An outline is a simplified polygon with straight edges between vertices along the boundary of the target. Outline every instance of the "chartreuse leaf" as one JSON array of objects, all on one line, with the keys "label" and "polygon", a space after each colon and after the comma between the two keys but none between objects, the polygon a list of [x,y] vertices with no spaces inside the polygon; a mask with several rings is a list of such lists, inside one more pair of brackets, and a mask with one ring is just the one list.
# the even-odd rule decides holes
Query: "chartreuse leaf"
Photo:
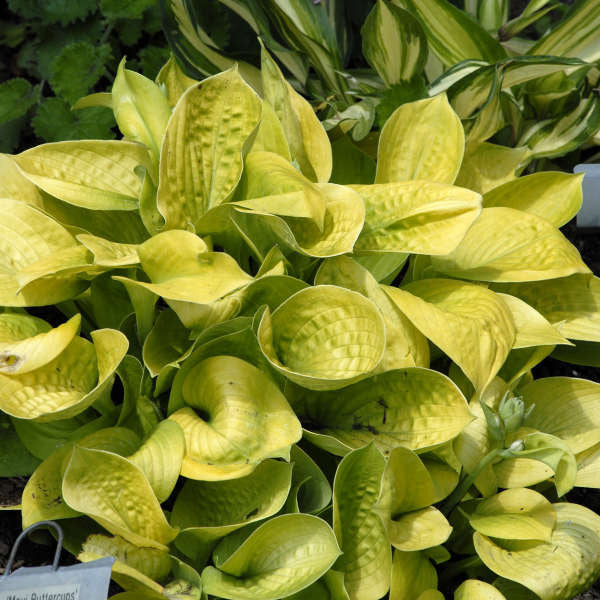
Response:
[{"label": "chartreuse leaf", "polygon": [[335,474],[333,504],[333,527],[343,552],[334,568],[344,573],[344,583],[350,597],[357,600],[375,600],[382,597],[389,590],[392,567],[392,555],[384,524],[379,514],[374,509],[380,493],[385,465],[384,457],[374,444],[370,444],[353,451],[343,458]]},{"label": "chartreuse leaf", "polygon": [[[380,374],[338,391],[313,392],[297,387],[290,387],[288,396],[295,411],[306,420],[307,428],[338,441],[338,449],[328,451],[345,456],[351,448],[359,448],[370,441],[387,454],[399,445],[414,450],[421,450],[437,446],[454,438],[472,419],[464,397],[450,379],[438,372],[422,368],[408,368]],[[310,436],[311,442],[320,445],[319,440]]]},{"label": "chartreuse leaf", "polygon": [[531,213],[547,220],[558,228],[570,221],[577,213],[581,207],[582,199],[582,191],[581,186],[582,174],[573,174],[558,172],[541,172],[525,176],[506,183],[487,192],[482,199],[484,208],[503,206]]},{"label": "chartreuse leaf", "polygon": [[[16,163],[26,177],[44,191],[59,199],[76,206],[96,210],[135,210],[138,206],[138,199],[141,189],[141,181],[135,171],[139,165],[150,169],[150,159],[146,149],[142,145],[126,141],[83,140],[42,144],[15,156]],[[95,167],[90,169],[90,163]]]},{"label": "chartreuse leaf", "polygon": [[391,580],[390,595],[390,600],[412,600],[427,590],[437,588],[438,580],[437,573],[435,568],[424,553],[419,551],[411,552],[406,552],[394,550],[393,556]]},{"label": "chartreuse leaf", "polygon": [[425,65],[427,54],[427,42],[424,31],[416,18],[408,12],[392,4],[388,4],[385,0],[378,0],[365,21],[361,31],[363,55],[384,81],[388,87],[401,82],[410,80],[415,75],[420,74]]},{"label": "chartreuse leaf", "polygon": [[564,277],[576,273],[591,273],[583,262],[576,248],[566,239],[562,233],[547,221],[537,216],[510,208],[503,207],[483,208],[480,215],[457,248],[444,257],[432,257],[433,268],[438,271],[466,279],[503,282],[540,280]]},{"label": "chartreuse leaf", "polygon": [[106,329],[92,332],[93,344],[79,337],[75,337],[63,352],[56,358],[33,371],[20,375],[0,375],[0,408],[11,416],[26,420],[50,421],[72,417],[82,412],[96,401],[111,387],[115,370],[125,355],[128,347],[127,337],[115,330]]},{"label": "chartreuse leaf", "polygon": [[41,318],[35,317],[26,313],[10,312],[0,313],[0,343],[14,342],[31,338],[43,333],[46,333],[52,330],[52,326]]},{"label": "chartreuse leaf", "polygon": [[509,308],[494,293],[481,286],[448,279],[428,279],[413,282],[400,289],[385,286],[385,290],[396,305],[422,333],[458,364],[477,390],[482,390],[494,377],[502,365],[514,343],[515,328]]},{"label": "chartreuse leaf", "polygon": [[600,487],[600,443],[576,455],[577,461],[577,467],[578,467],[575,486],[595,488]]},{"label": "chartreuse leaf", "polygon": [[112,108],[119,128],[125,137],[134,141],[139,142],[148,147],[156,162],[158,162],[162,140],[171,112],[168,102],[158,86],[152,81],[140,74],[125,68],[125,59],[123,58],[119,65],[112,89]]},{"label": "chartreuse leaf", "polygon": [[388,523],[388,535],[391,543],[397,550],[406,551],[418,551],[437,546],[445,542],[452,532],[452,528],[442,513],[432,505],[425,508],[401,515]]},{"label": "chartreuse leaf", "polygon": [[76,236],[78,241],[86,247],[93,255],[95,264],[100,266],[115,267],[133,266],[139,263],[139,258],[136,244],[129,244],[114,242],[101,237],[87,234],[80,234]]},{"label": "chartreuse leaf", "polygon": [[309,103],[288,84],[277,65],[262,45],[261,52],[261,73],[265,100],[272,106],[282,126],[289,145],[291,156],[298,164],[303,174],[311,181],[325,182],[329,181],[332,168],[332,159],[331,146],[326,132]]},{"label": "chartreuse leaf", "polygon": [[363,267],[349,257],[343,256],[325,260],[321,265],[315,276],[315,285],[327,284],[340,286],[360,293],[370,299],[381,312],[385,324],[386,340],[386,347],[383,359],[378,368],[383,372],[398,368],[418,366],[428,367],[429,363],[429,348],[426,339],[403,314],[397,308],[386,294],[380,288],[374,277]]},{"label": "chartreuse leaf", "polygon": [[435,97],[405,104],[399,107],[385,123],[379,140],[377,170],[375,183],[401,182],[415,179],[450,184],[454,183],[460,168],[464,151],[464,134],[461,121],[449,104],[444,93]]},{"label": "chartreuse leaf", "polygon": [[179,100],[168,123],[161,148],[160,181],[157,193],[158,209],[166,221],[165,228],[194,230],[200,218],[212,208],[225,202],[235,189],[242,172],[242,151],[247,140],[260,122],[261,102],[258,96],[242,79],[236,69],[231,69],[189,88]]},{"label": "chartreuse leaf", "polygon": [[161,86],[166,90],[167,100],[170,108],[174,108],[179,99],[188,88],[198,83],[198,80],[188,77],[182,70],[173,55],[171,54],[168,60],[160,70],[156,78],[156,83]]},{"label": "chartreuse leaf", "polygon": [[18,200],[37,207],[42,207],[43,200],[39,189],[24,176],[17,167],[13,156],[5,154],[0,154],[0,197]]},{"label": "chartreuse leaf", "polygon": [[499,545],[480,533],[475,533],[473,539],[477,553],[486,566],[499,575],[519,583],[533,591],[543,600],[568,600],[589,587],[600,571],[600,517],[590,510],[579,505],[568,503],[553,504],[557,517],[557,522],[550,542],[516,541]]},{"label": "chartreuse leaf", "polygon": [[279,372],[292,381],[310,389],[323,390],[339,389],[365,377],[377,367],[382,358],[385,347],[385,327],[381,314],[375,305],[361,294],[334,286],[323,285],[307,288],[296,293],[284,302],[271,314],[269,310],[265,311],[259,323],[257,335],[261,349],[271,365]]},{"label": "chartreuse leaf", "polygon": [[214,356],[201,362],[188,372],[183,384],[182,393],[186,406],[172,413],[169,417],[182,427],[186,441],[186,454],[183,461],[181,472],[185,477],[211,481],[240,477],[252,472],[263,459],[271,457],[289,457],[290,446],[301,438],[301,425],[272,379],[251,364],[232,356]]},{"label": "chartreuse leaf", "polygon": [[282,157],[287,161],[291,162],[291,155],[289,145],[282,125],[273,107],[267,102],[263,101],[262,105],[261,118],[258,128],[251,147],[250,152],[264,151],[275,153]]},{"label": "chartreuse leaf", "polygon": [[474,511],[469,517],[469,521],[474,530],[489,537],[506,539],[550,541],[556,522],[556,514],[552,505],[544,496],[533,490],[526,488],[512,488],[504,491],[478,503]]},{"label": "chartreuse leaf", "polygon": [[[76,446],[73,450],[69,463],[65,471],[62,487],[62,495],[68,506],[91,517],[111,533],[122,537],[134,545],[162,549],[176,537],[178,531],[170,527],[147,479],[140,469],[131,462],[116,454],[102,450],[88,449]],[[126,489],[127,501],[121,500]]]},{"label": "chartreuse leaf", "polygon": [[319,467],[306,452],[297,445],[293,445],[290,454],[290,462],[293,463],[292,482],[291,489],[286,504],[287,512],[299,512],[317,514],[329,505],[332,497],[332,489],[326,477]]},{"label": "chartreuse leaf", "polygon": [[454,596],[454,600],[506,600],[505,596],[495,587],[485,582],[473,579],[466,579],[455,591]]},{"label": "chartreuse leaf", "polygon": [[292,465],[267,458],[249,475],[227,481],[186,481],[181,491],[177,496],[171,516],[171,523],[181,530],[175,542],[177,548],[198,565],[204,565],[219,539],[251,523],[260,521],[277,513],[284,506],[291,484]]},{"label": "chartreuse leaf", "polygon": [[[31,337],[9,340],[0,340],[0,373],[11,375],[21,375],[34,370],[54,360],[71,342],[78,333],[81,321],[81,315],[75,315],[67,322],[49,331],[39,333]],[[0,328],[3,320],[5,324],[7,319],[1,319]]]},{"label": "chartreuse leaf", "polygon": [[303,590],[328,571],[341,553],[332,530],[326,522],[314,516],[301,514],[280,515],[269,520],[257,529],[229,556],[223,561],[215,559],[215,567],[209,566],[202,571],[203,591],[210,595],[228,599],[253,600],[275,600]]},{"label": "chartreuse leaf", "polygon": [[445,255],[455,249],[480,213],[481,197],[476,192],[442,183],[417,181],[359,186],[353,186],[365,202],[366,212],[364,227],[355,245],[355,252],[397,252],[434,255]]}]

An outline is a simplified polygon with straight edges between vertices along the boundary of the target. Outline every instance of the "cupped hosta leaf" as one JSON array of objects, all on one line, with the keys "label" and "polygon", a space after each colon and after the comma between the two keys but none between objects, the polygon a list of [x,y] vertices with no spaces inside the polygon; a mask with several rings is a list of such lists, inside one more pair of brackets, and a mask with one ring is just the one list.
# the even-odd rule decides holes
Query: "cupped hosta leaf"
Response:
[{"label": "cupped hosta leaf", "polygon": [[375,600],[382,597],[389,589],[392,566],[392,555],[384,524],[381,518],[374,508],[380,493],[385,463],[383,455],[372,443],[348,454],[339,465],[334,479],[333,527],[343,552],[334,568],[344,573],[344,583],[350,598],[358,600]]},{"label": "cupped hosta leaf", "polygon": [[591,273],[583,262],[576,248],[551,223],[535,215],[504,207],[484,208],[480,216],[469,230],[461,243],[454,251],[443,257],[432,257],[433,269],[466,279],[501,282],[526,281],[550,279],[564,277],[577,273]]},{"label": "cupped hosta leaf", "polygon": [[262,520],[278,512],[284,504],[290,489],[291,481],[292,465],[267,458],[249,475],[227,481],[212,482],[186,481],[174,504],[170,522],[181,530],[175,542],[178,549],[193,560],[195,564],[201,565],[205,563],[217,541],[232,532],[248,524]]},{"label": "cupped hosta leaf", "polygon": [[422,333],[458,364],[476,388],[480,391],[492,380],[502,365],[514,343],[515,329],[511,314],[506,305],[492,292],[480,286],[453,280],[441,279],[428,279],[413,282],[401,289],[385,287],[386,292],[398,307]]},{"label": "cupped hosta leaf", "polygon": [[437,546],[447,541],[452,531],[452,528],[442,513],[432,506],[426,508],[403,514],[387,523],[389,539],[394,548],[403,551],[418,551]]},{"label": "cupped hosta leaf", "polygon": [[65,472],[62,487],[62,495],[68,506],[91,517],[110,532],[121,537],[135,545],[162,549],[177,536],[177,531],[169,526],[151,487],[141,470],[128,460],[116,454],[102,450],[89,449],[76,446]]},{"label": "cupped hosta leaf", "polygon": [[539,172],[516,179],[494,188],[486,193],[483,198],[483,204],[484,208],[503,206],[531,213],[547,220],[557,227],[561,227],[573,218],[582,206],[581,174],[573,174],[558,172]]},{"label": "cupped hosta leaf", "polygon": [[297,445],[291,447],[290,462],[293,463],[292,486],[286,504],[287,512],[300,512],[317,514],[329,505],[332,497],[332,489],[324,473],[308,454]]},{"label": "cupped hosta leaf", "polygon": [[385,322],[386,346],[384,356],[378,368],[382,372],[398,368],[418,366],[429,367],[429,348],[426,339],[403,314],[396,307],[390,299],[380,287],[370,272],[349,257],[343,256],[326,260],[321,265],[315,276],[315,285],[327,284],[340,286],[361,293],[372,301],[380,311]]},{"label": "cupped hosta leaf", "polygon": [[365,377],[376,368],[382,358],[385,347],[385,326],[379,310],[373,303],[360,294],[339,287],[322,285],[301,290],[282,303],[272,314],[267,309],[262,316],[257,333],[260,346],[265,356],[276,370],[294,382],[308,388],[321,390],[338,389]]},{"label": "cupped hosta leaf", "polygon": [[556,514],[552,505],[544,496],[533,490],[526,488],[513,488],[481,501],[470,516],[469,521],[474,530],[482,534],[495,538],[522,540],[529,540],[550,541],[556,522]]},{"label": "cupped hosta leaf", "polygon": [[423,29],[416,18],[408,12],[383,0],[379,0],[373,8],[365,21],[361,31],[363,53],[369,64],[373,67],[388,86],[412,79],[414,75],[420,74],[425,65],[427,54],[427,43]]},{"label": "cupped hosta leaf", "polygon": [[183,384],[183,397],[187,406],[172,413],[169,418],[178,423],[185,432],[186,450],[181,472],[186,478],[207,480],[233,479],[251,473],[263,459],[271,457],[289,457],[290,446],[301,438],[300,423],[291,410],[285,398],[271,379],[251,364],[232,356],[216,356],[202,361],[188,373]]},{"label": "cupped hosta leaf", "polygon": [[454,600],[506,600],[505,596],[495,587],[485,582],[473,579],[467,579],[457,588],[454,594]]},{"label": "cupped hosta leaf", "polygon": [[[39,333],[31,337],[20,337],[12,340],[0,341],[0,373],[18,375],[30,372],[52,361],[68,346],[79,331],[82,316],[78,314],[74,316],[65,323],[49,331]],[[0,314],[0,328],[3,320],[6,325],[8,319],[2,319]]]},{"label": "cupped hosta leaf", "polygon": [[265,151],[277,154],[286,160],[291,162],[291,155],[289,145],[283,127],[272,106],[268,103],[263,101],[260,122],[249,152],[261,151]]},{"label": "cupped hosta leaf", "polygon": [[174,56],[171,54],[168,60],[160,70],[155,80],[158,85],[163,86],[166,90],[167,100],[171,108],[174,108],[182,94],[191,86],[198,83],[198,80],[192,78],[187,76],[180,67]]},{"label": "cupped hosta leaf", "polygon": [[414,450],[421,450],[439,445],[454,438],[473,418],[469,411],[464,397],[452,381],[442,374],[432,370],[421,368],[409,368],[391,371],[375,376],[338,391],[314,392],[297,387],[290,387],[288,396],[294,409],[306,423],[306,428],[322,435],[334,437],[345,450],[328,450],[343,455],[353,448],[359,448],[371,441],[387,454],[399,445]]},{"label": "cupped hosta leaf", "polygon": [[550,542],[535,542],[525,541],[507,542],[499,545],[480,533],[474,533],[474,542],[477,553],[486,566],[499,575],[519,583],[533,591],[543,600],[568,600],[589,587],[600,571],[600,517],[587,508],[575,504],[565,503],[553,504],[557,517],[557,522]]},{"label": "cupped hosta leaf", "polygon": [[446,96],[442,94],[432,98],[405,104],[398,108],[386,122],[379,141],[376,183],[400,182],[414,179],[451,184],[455,181],[463,158],[464,148],[464,133],[460,119],[449,105]]},{"label": "cupped hosta leaf", "polygon": [[202,573],[203,591],[210,595],[228,599],[245,600],[274,600],[291,595],[307,587],[328,571],[341,553],[332,530],[326,522],[314,516],[299,514],[277,516],[257,528],[224,562],[215,560],[216,567],[206,567]]},{"label": "cupped hosta leaf", "polygon": [[15,161],[25,176],[44,191],[68,203],[85,208],[97,210],[135,210],[138,206],[138,199],[141,189],[141,180],[135,171],[140,166],[150,169],[150,158],[145,147],[140,144],[124,141],[82,140],[59,142],[39,145],[16,156]]},{"label": "cupped hosta leaf", "polygon": [[411,600],[427,590],[437,588],[438,580],[436,569],[431,563],[423,552],[404,552],[395,550],[393,556],[390,593],[390,600]]},{"label": "cupped hosta leaf", "polygon": [[224,202],[229,198],[238,182],[242,172],[242,151],[247,140],[260,121],[261,103],[257,95],[244,81],[234,68],[188,89],[179,100],[168,123],[161,149],[160,172],[160,182],[157,194],[158,209],[166,221],[165,228],[194,229],[200,218],[210,209]]},{"label": "cupped hosta leaf", "polygon": [[0,343],[14,342],[27,339],[52,330],[52,326],[41,318],[35,317],[26,313],[14,312],[4,312],[0,314]]},{"label": "cupped hosta leaf", "polygon": [[288,84],[277,65],[263,46],[261,50],[261,73],[265,100],[272,106],[282,126],[288,143],[292,158],[297,161],[303,174],[312,181],[328,182],[331,174],[332,164],[331,145],[324,129],[309,103]]},{"label": "cupped hosta leaf", "polygon": [[578,472],[577,473],[575,485],[581,487],[600,488],[600,443],[576,455]]},{"label": "cupped hosta leaf", "polygon": [[116,120],[120,130],[126,138],[139,142],[147,146],[158,163],[162,139],[171,113],[168,102],[158,85],[142,75],[125,68],[125,58],[119,65],[112,89],[112,106]]},{"label": "cupped hosta leaf", "polygon": [[13,156],[6,154],[0,154],[0,197],[5,198],[10,198],[24,202],[33,206],[41,207],[43,202],[41,194],[38,188],[22,174],[17,167]]},{"label": "cupped hosta leaf", "polygon": [[366,212],[365,225],[355,246],[356,252],[399,252],[434,255],[447,254],[456,248],[480,213],[481,201],[479,194],[466,189],[446,184],[421,181],[379,184],[364,186],[353,186],[365,202]]},{"label": "cupped hosta leaf", "polygon": [[121,267],[137,265],[139,262],[139,257],[137,251],[137,246],[133,244],[119,243],[89,234],[80,234],[76,236],[78,241],[86,247],[93,255],[94,264],[101,266],[114,267]]}]

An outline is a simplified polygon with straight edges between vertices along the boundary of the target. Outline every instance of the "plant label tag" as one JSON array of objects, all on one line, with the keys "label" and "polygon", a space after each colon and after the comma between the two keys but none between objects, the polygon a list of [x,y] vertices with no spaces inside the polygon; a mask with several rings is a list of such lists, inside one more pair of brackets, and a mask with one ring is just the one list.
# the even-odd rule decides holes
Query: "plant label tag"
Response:
[{"label": "plant label tag", "polygon": [[583,183],[582,181],[583,200],[581,209],[576,218],[577,226],[584,228],[600,228],[600,164],[580,164],[575,166],[574,173],[584,173]]},{"label": "plant label tag", "polygon": [[107,600],[111,573],[114,558],[107,557],[101,559],[76,565],[63,567],[53,570],[51,566],[37,567],[24,567],[17,570],[7,577],[0,580],[0,600]]}]

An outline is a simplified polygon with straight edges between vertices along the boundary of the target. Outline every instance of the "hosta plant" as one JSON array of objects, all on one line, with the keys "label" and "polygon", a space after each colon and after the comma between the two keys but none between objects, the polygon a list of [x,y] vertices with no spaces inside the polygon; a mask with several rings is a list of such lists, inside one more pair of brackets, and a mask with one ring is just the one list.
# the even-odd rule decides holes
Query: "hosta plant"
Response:
[{"label": "hosta plant", "polygon": [[[517,598],[569,600],[600,573],[600,516],[563,498],[572,487],[600,485],[600,384],[564,377],[533,379],[532,369],[557,346],[584,352],[600,343],[600,284],[557,228],[575,215],[581,202],[580,176],[551,172],[501,180],[484,194],[457,183],[465,153],[464,127],[444,94],[400,106],[385,123],[372,171],[349,155],[333,161],[331,141],[307,101],[291,87],[265,49],[257,92],[234,67],[197,83],[169,61],[154,82],[120,65],[109,101],[124,139],[57,142],[1,157],[0,400],[10,474],[31,474],[19,506],[24,526],[48,518],[61,522],[68,549],[83,561],[114,555],[113,577],[125,590],[117,599],[201,598],[272,600],[288,597],[375,600],[389,593],[394,600]],[[481,171],[493,182],[494,160]]]}]

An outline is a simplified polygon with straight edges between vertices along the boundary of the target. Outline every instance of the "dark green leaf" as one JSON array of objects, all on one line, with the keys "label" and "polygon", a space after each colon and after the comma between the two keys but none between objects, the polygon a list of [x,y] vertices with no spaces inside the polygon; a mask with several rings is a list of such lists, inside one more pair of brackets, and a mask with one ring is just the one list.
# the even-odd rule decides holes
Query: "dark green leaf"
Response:
[{"label": "dark green leaf", "polygon": [[101,0],[100,5],[100,9],[103,15],[110,19],[126,18],[129,19],[138,19],[142,17],[142,13],[154,4],[154,0]]},{"label": "dark green leaf", "polygon": [[85,17],[96,9],[96,0],[45,0],[41,2],[38,0],[8,0],[9,9],[27,20],[40,19],[46,24],[61,23],[64,25]]},{"label": "dark green leaf", "polygon": [[29,82],[21,78],[14,78],[0,84],[0,124],[17,118],[25,114],[29,108],[36,100],[38,92],[38,86],[33,87]]},{"label": "dark green leaf", "polygon": [[25,447],[20,440],[15,431],[10,420],[4,415],[0,415],[0,477],[13,477],[30,475],[40,463],[41,461],[32,455]]},{"label": "dark green leaf", "polygon": [[427,97],[427,88],[425,82],[421,76],[417,76],[410,81],[391,86],[383,94],[381,102],[377,107],[377,123],[381,129],[389,117],[397,108],[403,104],[421,99]]}]

